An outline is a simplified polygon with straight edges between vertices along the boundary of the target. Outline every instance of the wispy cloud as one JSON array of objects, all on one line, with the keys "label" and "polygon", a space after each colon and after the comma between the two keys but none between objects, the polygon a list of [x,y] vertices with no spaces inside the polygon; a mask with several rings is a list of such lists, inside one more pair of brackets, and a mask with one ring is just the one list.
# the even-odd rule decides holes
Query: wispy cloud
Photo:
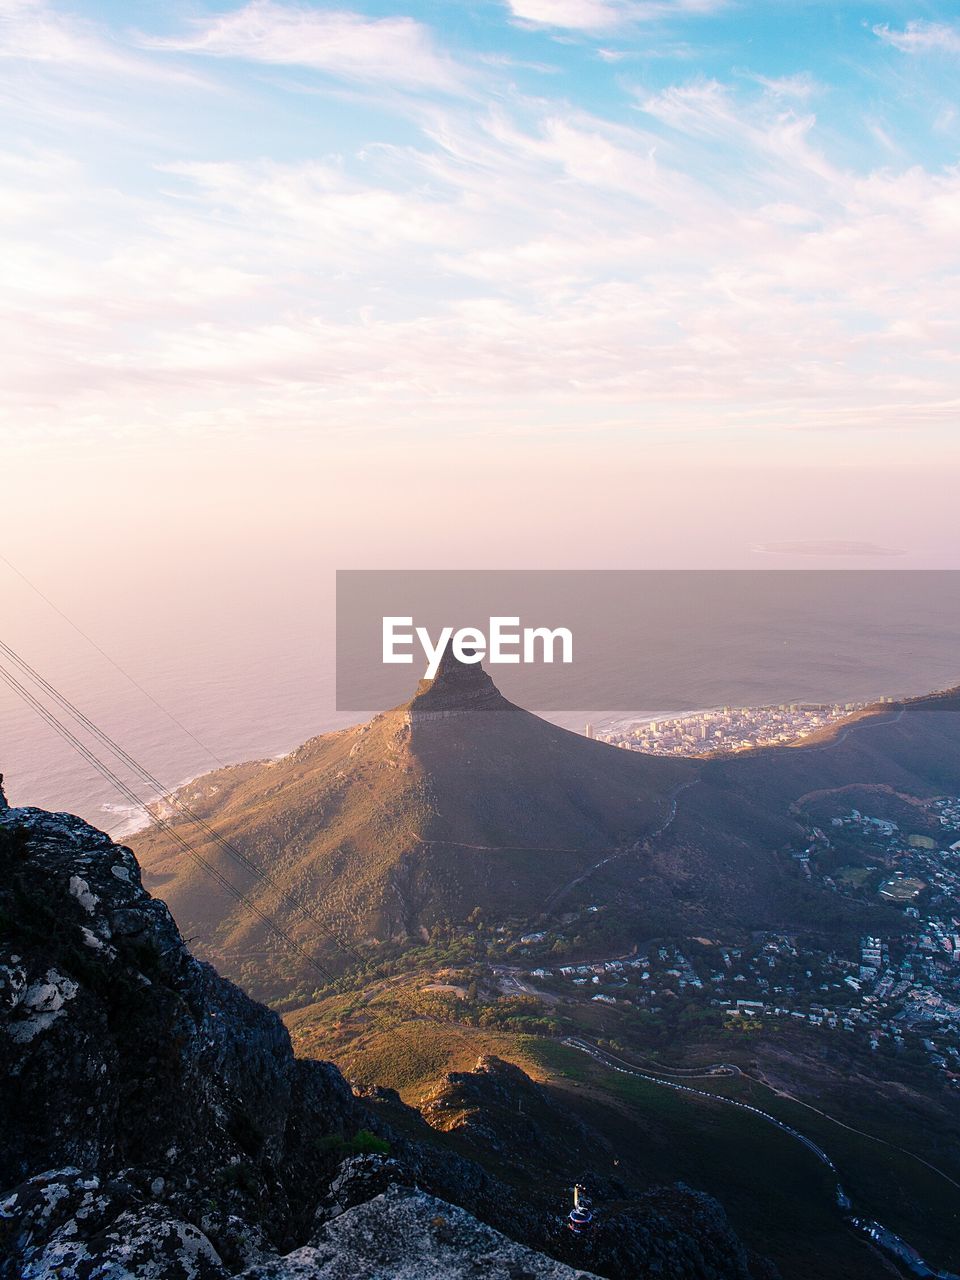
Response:
[{"label": "wispy cloud", "polygon": [[875,34],[884,42],[903,52],[912,54],[936,52],[952,54],[960,54],[960,27],[944,23],[922,20],[914,20],[907,23],[902,31],[893,30],[887,25],[878,25],[873,28]]},{"label": "wispy cloud", "polygon": [[727,0],[506,0],[513,17],[521,22],[535,26],[559,28],[588,33],[600,33],[609,32],[635,24],[687,15],[711,13],[726,6]]},{"label": "wispy cloud", "polygon": [[195,19],[188,34],[181,37],[143,38],[144,47],[317,70],[342,79],[393,85],[401,88],[462,92],[465,72],[438,47],[428,27],[407,16],[372,18],[353,12],[275,3],[271,0],[251,0],[249,4],[211,19]]},{"label": "wispy cloud", "polygon": [[822,86],[818,85],[813,76],[806,72],[789,75],[772,77],[757,74],[752,78],[775,98],[796,101],[807,101],[822,91]]},{"label": "wispy cloud", "polygon": [[[112,36],[40,4],[0,0],[8,56],[0,71],[21,118],[24,85],[59,112],[0,156],[0,336],[7,367],[0,407],[8,431],[161,431],[169,422],[201,431],[463,429],[615,424],[632,433],[785,441],[806,430],[825,443],[867,432],[926,433],[946,441],[959,406],[960,172],[921,160],[892,101],[874,138],[865,106],[838,148],[837,90],[818,70],[784,77],[744,68],[726,78],[647,63],[643,88],[605,69],[593,41],[552,46],[564,71],[575,57],[607,83],[594,101],[573,80],[522,66],[533,40],[503,20],[503,47],[454,55],[423,22],[262,1],[205,17],[174,38]],[[148,95],[93,69],[107,54],[174,74],[199,65],[222,94],[170,94],[165,115]],[[571,0],[564,21],[584,21],[678,7]],[[456,92],[467,80],[455,56],[478,68],[467,94]],[[323,71],[298,77],[264,72],[266,66]]]},{"label": "wispy cloud", "polygon": [[587,31],[601,31],[610,30],[620,25],[624,19],[624,6],[616,0],[508,0],[510,11],[514,17],[530,24],[565,28]]},{"label": "wispy cloud", "polygon": [[[779,101],[779,95],[770,94],[771,101],[741,102],[732,88],[716,80],[698,79],[652,94],[637,91],[638,104],[642,111],[690,138],[722,144],[741,158],[750,153],[759,153],[768,159],[767,180],[781,187],[796,183],[798,177],[807,181],[812,174],[829,183],[837,182],[841,175],[820,147],[815,144],[816,116],[808,111],[801,114]],[[729,163],[729,153],[714,152],[714,163]]]},{"label": "wispy cloud", "polygon": [[190,78],[174,67],[158,65],[88,21],[63,12],[41,0],[0,0],[0,59],[37,65],[54,70],[74,70],[161,82],[184,81]]},{"label": "wispy cloud", "polygon": [[[207,161],[164,165],[159,190],[131,204],[97,189],[81,165],[11,159],[3,175],[7,199],[0,262],[7,288],[0,334],[11,370],[3,403],[9,422],[141,423],[188,420],[197,429],[256,427],[363,429],[369,423],[488,426],[508,413],[525,419],[609,415],[696,432],[902,430],[955,421],[959,328],[955,300],[960,175],[909,170],[856,175],[823,158],[813,115],[795,119],[764,92],[743,97],[716,82],[697,82],[644,98],[646,114],[628,127],[561,104],[523,102],[478,116],[469,107],[431,113],[431,130],[414,145],[380,146],[355,167],[341,159]],[[701,143],[723,155],[714,167],[695,168]],[[86,244],[82,260],[71,249],[77,234]]]}]

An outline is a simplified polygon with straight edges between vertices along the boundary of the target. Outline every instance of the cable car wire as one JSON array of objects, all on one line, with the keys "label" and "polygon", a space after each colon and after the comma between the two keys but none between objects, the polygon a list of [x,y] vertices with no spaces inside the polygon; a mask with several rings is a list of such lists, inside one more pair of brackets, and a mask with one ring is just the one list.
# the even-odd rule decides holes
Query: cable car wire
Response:
[{"label": "cable car wire", "polygon": [[151,810],[147,802],[143,800],[106,764],[93,752],[10,672],[0,664],[0,678],[48,724],[131,803],[144,811],[151,822],[174,839],[188,855],[228,893],[254,915],[292,949],[327,982],[333,981],[333,975],[308,953],[270,916],[233,884],[169,824]]},{"label": "cable car wire", "polygon": [[16,566],[11,562],[7,556],[0,552],[0,560],[30,588],[41,599],[78,634],[88,643],[136,689],[221,767],[226,767],[224,762],[153,695],[60,608]]},{"label": "cable car wire", "polygon": [[[160,794],[189,821],[194,823],[207,838],[211,840],[246,870],[277,893],[279,902],[290,895],[290,890],[214,828],[188,805],[171,792],[151,773],[5,642],[0,638],[0,651],[103,745],[134,772],[140,780]],[[347,944],[303,903],[295,901],[292,905],[303,922],[310,921],[327,940],[357,964],[364,964],[364,958]],[[138,800],[137,804],[143,808],[143,802]]]}]

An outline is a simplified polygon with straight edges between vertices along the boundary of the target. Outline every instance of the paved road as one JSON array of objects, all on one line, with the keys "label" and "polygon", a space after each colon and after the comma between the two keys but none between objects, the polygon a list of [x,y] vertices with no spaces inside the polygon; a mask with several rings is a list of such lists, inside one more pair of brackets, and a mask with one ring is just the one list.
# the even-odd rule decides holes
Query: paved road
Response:
[{"label": "paved road", "polygon": [[907,709],[906,705],[900,705],[897,714],[891,718],[882,718],[878,716],[856,720],[842,729],[836,737],[825,743],[806,746],[801,742],[796,749],[807,751],[820,751],[829,750],[839,745],[854,731],[861,731],[871,728],[892,726],[898,723],[905,713]]},{"label": "paved road", "polygon": [[[815,1157],[836,1175],[836,1167],[827,1153],[812,1140],[774,1116],[749,1104],[669,1079],[638,1068],[584,1040],[574,1037],[566,1037],[563,1043],[587,1054],[603,1065],[621,1074],[632,1075],[657,1085],[745,1111],[776,1127],[808,1149]],[[847,1199],[838,1181],[836,1189],[838,1203],[846,1203]]]}]

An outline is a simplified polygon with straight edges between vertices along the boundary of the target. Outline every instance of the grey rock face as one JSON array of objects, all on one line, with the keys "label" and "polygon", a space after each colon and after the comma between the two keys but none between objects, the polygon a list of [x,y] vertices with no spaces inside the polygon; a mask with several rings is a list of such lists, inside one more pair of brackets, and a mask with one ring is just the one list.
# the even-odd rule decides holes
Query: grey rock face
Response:
[{"label": "grey rock face", "polygon": [[243,1273],[244,1280],[355,1280],[359,1277],[374,1277],[378,1280],[591,1280],[592,1273],[578,1270],[522,1246],[480,1222],[466,1212],[422,1192],[393,1187],[373,1199],[346,1211],[323,1227],[316,1244],[269,1263],[256,1265]]},{"label": "grey rock face", "polygon": [[343,1162],[326,1195],[319,1203],[315,1216],[315,1226],[322,1230],[323,1224],[340,1215],[350,1208],[374,1198],[396,1185],[405,1186],[409,1183],[409,1170],[398,1160],[374,1154],[352,1156]]},{"label": "grey rock face", "polygon": [[[144,892],[134,855],[73,816],[5,808],[0,809],[0,1083],[0,1187],[13,1189],[4,1197],[0,1274],[13,1277],[29,1266],[39,1275],[97,1274],[78,1241],[120,1275],[151,1275],[175,1250],[187,1276],[226,1275],[270,1249],[274,1253],[306,1239],[318,1198],[338,1167],[337,1143],[355,1132],[361,1117],[349,1087],[333,1066],[295,1060],[281,1020],[189,955],[165,905]],[[37,1215],[46,1203],[72,1206],[63,1222]],[[116,1238],[139,1242],[135,1254],[123,1261]],[[45,1173],[72,1169],[68,1177]]]},{"label": "grey rock face", "polygon": [[69,1168],[38,1175],[5,1197],[0,1209],[0,1217],[16,1227],[15,1256],[19,1258],[21,1280],[120,1280],[131,1275],[145,1280],[221,1280],[227,1273],[210,1240],[192,1223],[178,1218],[160,1204],[136,1204],[127,1187],[106,1185],[97,1177]]}]

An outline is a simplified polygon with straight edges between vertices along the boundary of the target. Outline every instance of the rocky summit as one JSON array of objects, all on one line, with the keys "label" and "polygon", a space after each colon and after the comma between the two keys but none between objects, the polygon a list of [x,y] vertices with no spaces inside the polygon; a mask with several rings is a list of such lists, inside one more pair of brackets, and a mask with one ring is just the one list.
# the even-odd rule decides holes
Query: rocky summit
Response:
[{"label": "rocky summit", "polygon": [[[747,1280],[754,1272],[716,1202],[679,1188],[661,1188],[650,1203],[621,1213],[608,1248],[600,1238],[588,1252],[561,1227],[562,1204],[551,1214],[485,1169],[482,1122],[467,1156],[445,1145],[450,1140],[395,1098],[387,1108],[355,1092],[332,1064],[295,1058],[281,1020],[190,954],[165,905],[145,892],[134,855],[76,817],[8,807],[0,792],[0,1177],[0,1277],[4,1280],[224,1280],[229,1276],[338,1280],[359,1276],[404,1280],[485,1276],[505,1280],[571,1280],[596,1273],[620,1278],[670,1275],[682,1280]],[[482,1072],[499,1107],[510,1088],[529,1091],[530,1080],[498,1063]],[[482,1090],[470,1099],[473,1114],[485,1104]]]}]

